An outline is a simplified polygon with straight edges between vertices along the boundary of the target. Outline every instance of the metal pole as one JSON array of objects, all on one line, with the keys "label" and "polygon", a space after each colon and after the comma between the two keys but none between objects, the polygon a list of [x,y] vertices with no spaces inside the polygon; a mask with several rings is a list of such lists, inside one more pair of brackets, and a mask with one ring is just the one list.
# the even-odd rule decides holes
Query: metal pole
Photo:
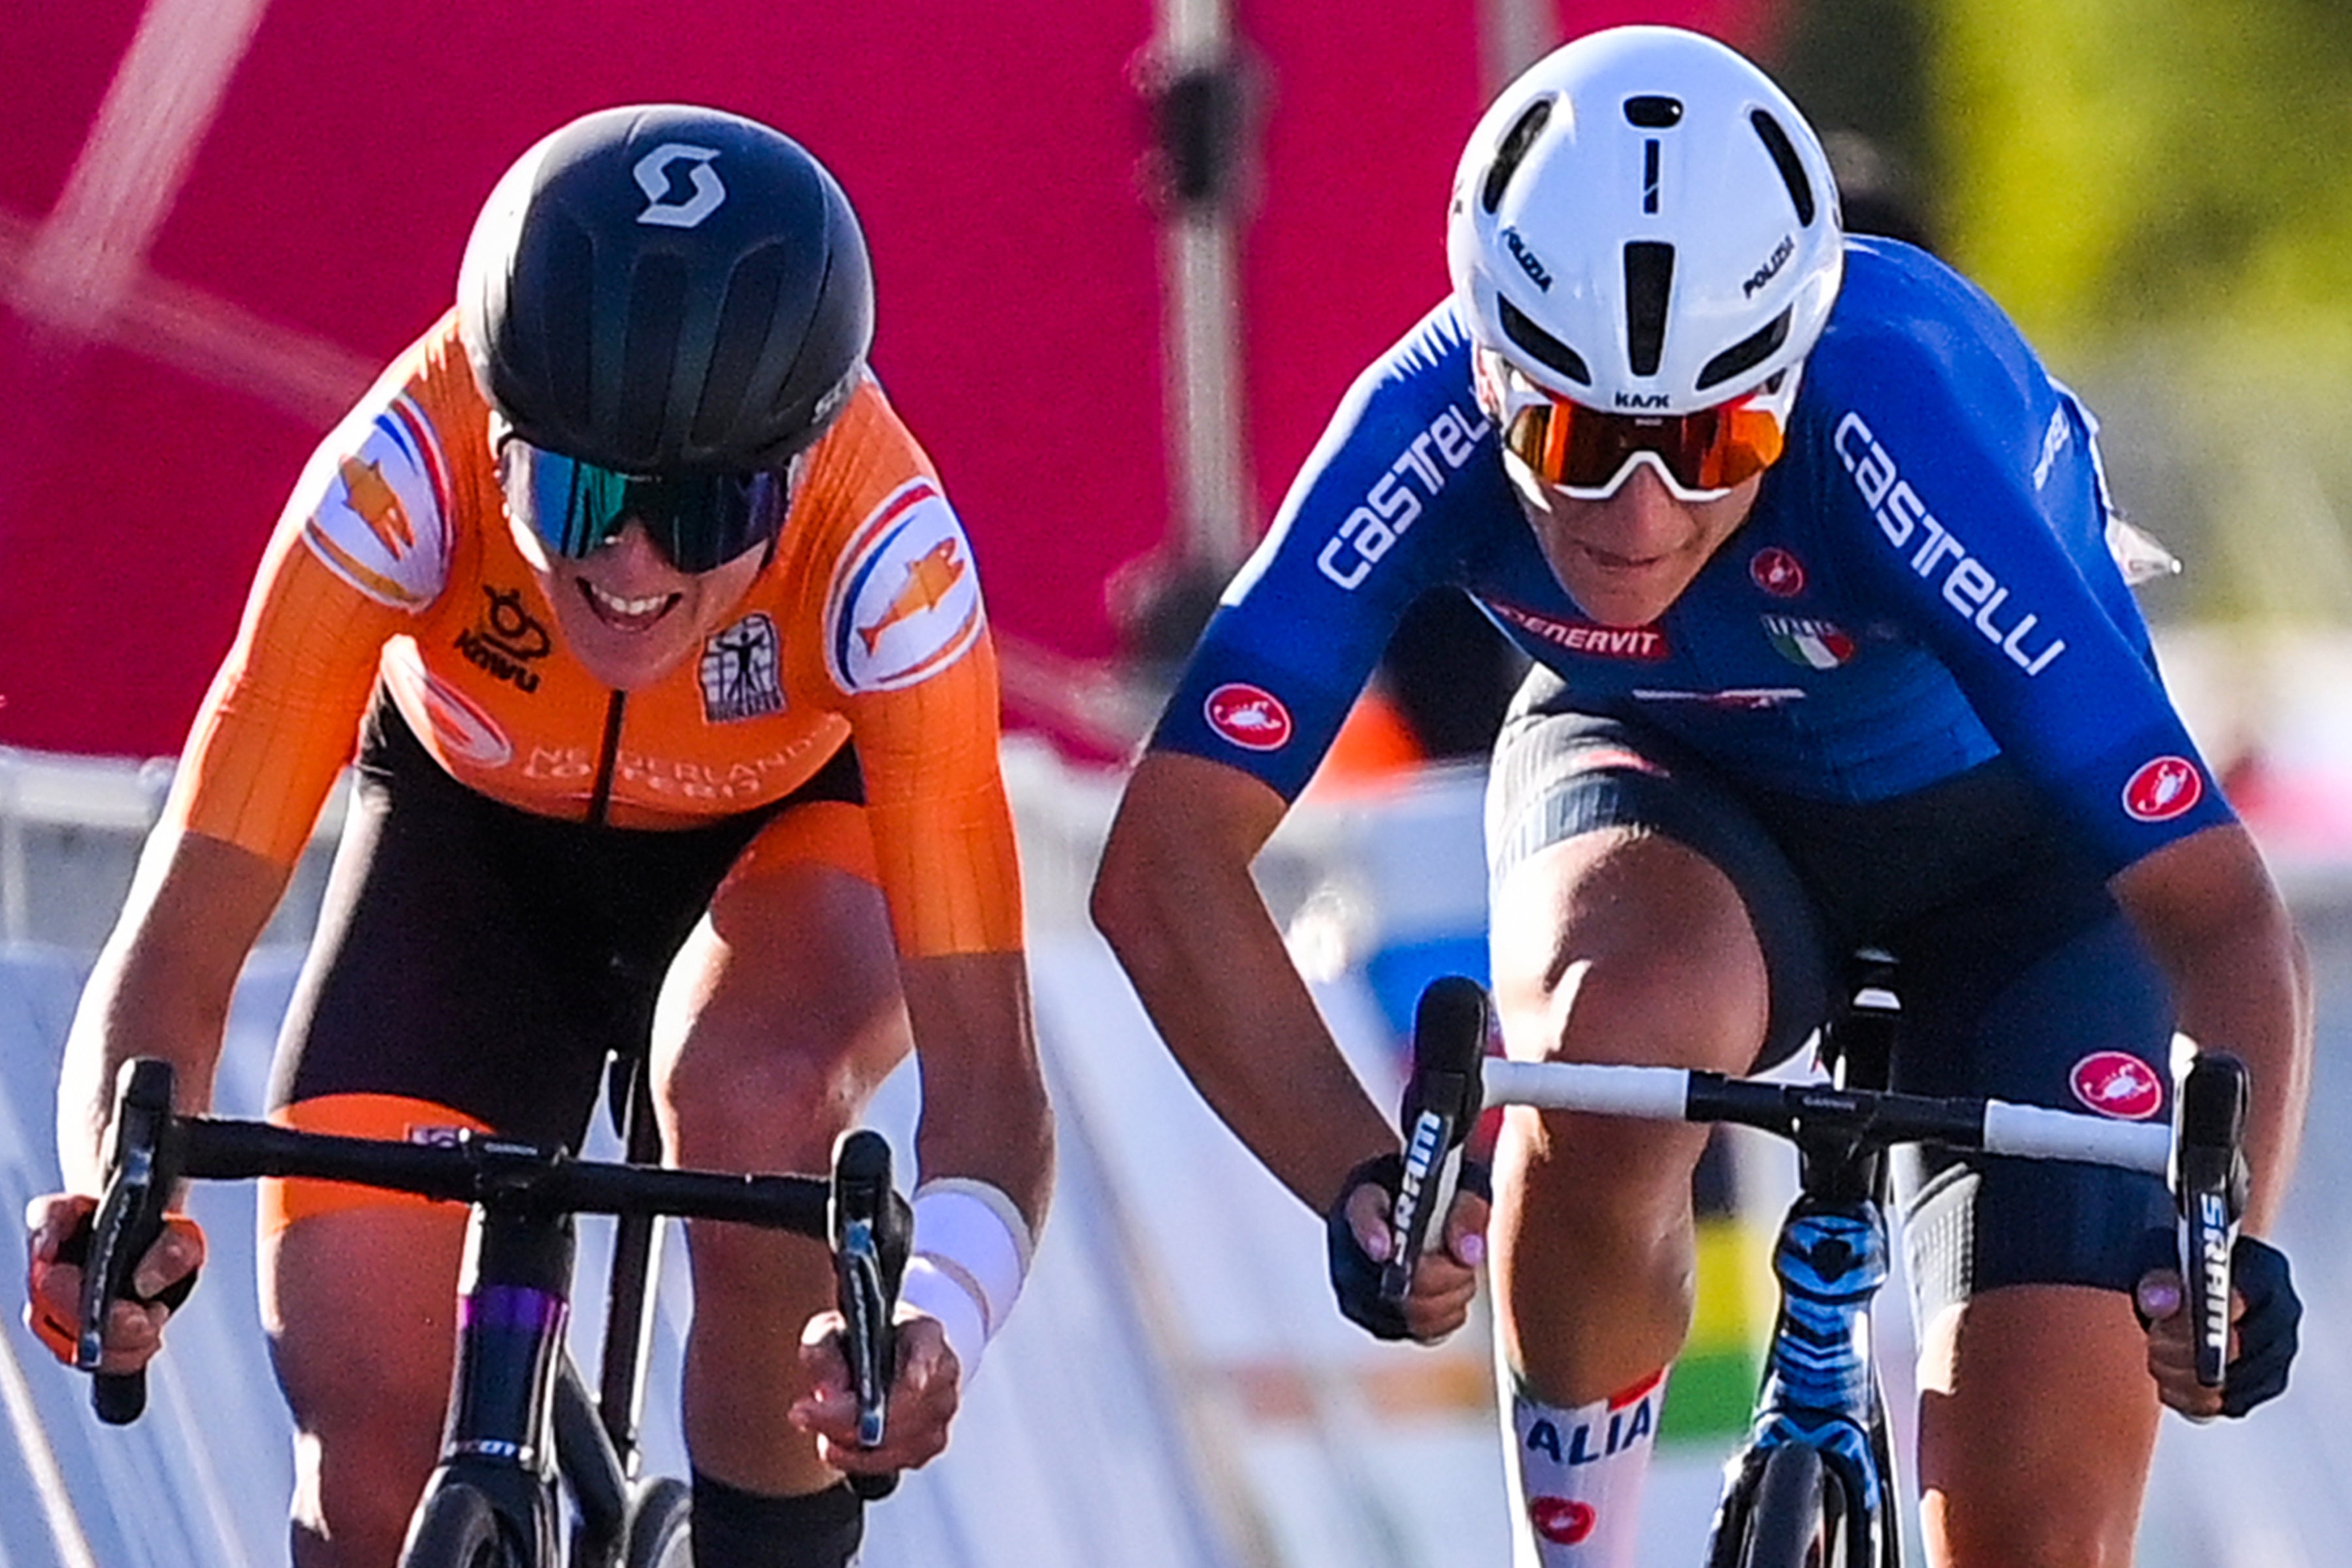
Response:
[{"label": "metal pole", "polygon": [[1245,129],[1244,90],[1225,0],[1160,0],[1153,49],[1161,153],[1171,212],[1163,231],[1163,364],[1178,539],[1178,567],[1225,576],[1241,563],[1255,542],[1246,456],[1238,264],[1238,182]]},{"label": "metal pole", "polygon": [[1563,40],[1556,0],[1479,0],[1480,61],[1484,96],[1490,99],[1531,64]]}]

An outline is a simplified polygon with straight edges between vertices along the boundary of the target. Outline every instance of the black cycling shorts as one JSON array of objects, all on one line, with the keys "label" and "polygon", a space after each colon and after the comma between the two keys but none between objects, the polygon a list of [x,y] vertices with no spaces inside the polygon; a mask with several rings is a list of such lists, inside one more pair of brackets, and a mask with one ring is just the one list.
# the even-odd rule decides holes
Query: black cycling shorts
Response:
[{"label": "black cycling shorts", "polygon": [[[1606,826],[1639,827],[1681,842],[1724,869],[1745,902],[1767,962],[1772,998],[1762,1067],[1790,1055],[1826,1015],[1845,955],[1864,943],[1893,952],[1904,1018],[1892,1069],[1894,1088],[1933,1095],[1985,1095],[2075,1110],[2168,1119],[2173,1011],[2167,984],[2105,883],[2042,798],[2014,766],[2000,759],[1906,796],[1862,805],[1801,799],[1743,786],[1649,725],[1570,710],[1558,679],[1540,669],[1528,679],[1497,742],[1486,812],[1492,880],[1545,846]],[[1913,1284],[1923,1312],[1996,1286],[2042,1281],[2128,1289],[2141,1268],[2146,1232],[2172,1223],[2172,1203],[2160,1178],[2086,1164],[1904,1152],[1896,1158]]]},{"label": "black cycling shorts", "polygon": [[667,969],[738,858],[769,822],[793,807],[818,801],[863,802],[856,760],[848,746],[783,801],[680,831],[629,829],[551,819],[491,800],[450,778],[387,702],[378,701],[364,732],[348,816],[310,951],[284,1023],[268,1090],[271,1110],[334,1095],[386,1096],[446,1107],[509,1136],[576,1147],[587,1128],[608,1054],[643,1052]]}]

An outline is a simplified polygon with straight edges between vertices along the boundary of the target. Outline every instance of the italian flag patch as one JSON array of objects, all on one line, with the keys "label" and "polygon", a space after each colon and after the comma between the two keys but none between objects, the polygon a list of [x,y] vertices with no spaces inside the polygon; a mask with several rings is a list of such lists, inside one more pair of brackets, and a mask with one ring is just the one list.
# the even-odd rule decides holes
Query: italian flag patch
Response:
[{"label": "italian flag patch", "polygon": [[1856,649],[1853,637],[1834,623],[1807,618],[1769,616],[1763,617],[1763,626],[1775,648],[1787,659],[1803,667],[1822,670],[1838,668],[1851,660]]}]

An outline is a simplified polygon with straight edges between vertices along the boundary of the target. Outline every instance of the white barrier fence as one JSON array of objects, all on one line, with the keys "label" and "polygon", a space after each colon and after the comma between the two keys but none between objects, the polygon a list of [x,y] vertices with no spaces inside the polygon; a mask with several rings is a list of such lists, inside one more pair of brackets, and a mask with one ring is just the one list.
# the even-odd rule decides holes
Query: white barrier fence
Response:
[{"label": "white barrier fence", "polygon": [[[973,1389],[952,1450],[870,1515],[868,1568],[943,1564],[1036,1568],[1492,1568],[1509,1558],[1483,1325],[1442,1352],[1373,1345],[1336,1317],[1322,1278],[1320,1230],[1223,1131],[1176,1070],[1085,918],[1085,899],[1118,781],[1016,740],[1005,756],[1024,844],[1040,1026],[1062,1127],[1063,1180],[1030,1291]],[[236,1568],[278,1563],[291,1459],[253,1299],[249,1194],[210,1187],[194,1195],[215,1250],[205,1285],[175,1326],[149,1418],[127,1431],[96,1426],[80,1380],[57,1370],[20,1327],[0,1332],[0,1568]],[[2287,1242],[2313,1309],[2294,1390],[2254,1422],[2197,1430],[2168,1421],[2141,1552],[2144,1568],[2319,1565],[2352,1531],[2352,1439],[2335,1415],[2352,1390],[2352,1342],[2335,1304],[2352,1300],[2352,1102],[2325,1077]],[[89,957],[112,917],[166,779],[160,767],[0,752],[0,1196],[14,1207],[57,1180],[47,1125],[58,1052]],[[1336,1029],[1369,1082],[1393,1074],[1391,1032],[1362,971],[1383,950],[1479,930],[1484,913],[1475,773],[1441,773],[1381,795],[1310,798],[1268,848],[1260,879]],[[220,1085],[224,1110],[253,1112],[324,864],[314,853],[244,977]],[[1710,1459],[1663,1463],[1653,1491],[1644,1568],[1695,1562],[1712,1488]],[[2352,998],[2352,921],[2327,865],[2295,868],[2323,976],[2323,1026],[2351,1046],[2340,1012]],[[648,1407],[650,1461],[677,1466],[675,1354],[688,1304],[673,1258]],[[902,1076],[877,1112],[905,1161],[916,1090]],[[581,1333],[593,1339],[597,1291],[583,1290]],[[594,1268],[600,1235],[583,1231],[583,1267]]]}]

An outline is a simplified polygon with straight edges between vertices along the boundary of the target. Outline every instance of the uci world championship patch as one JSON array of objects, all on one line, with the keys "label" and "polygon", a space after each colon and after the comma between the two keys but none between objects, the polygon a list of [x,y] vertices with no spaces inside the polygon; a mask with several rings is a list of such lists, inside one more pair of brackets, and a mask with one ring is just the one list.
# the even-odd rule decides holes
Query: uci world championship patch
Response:
[{"label": "uci world championship patch", "polygon": [[837,685],[845,692],[892,690],[912,686],[954,662],[975,643],[985,622],[975,565],[958,518],[933,481],[920,477],[898,489],[860,527],[844,554],[828,595],[824,626],[827,668]]}]

